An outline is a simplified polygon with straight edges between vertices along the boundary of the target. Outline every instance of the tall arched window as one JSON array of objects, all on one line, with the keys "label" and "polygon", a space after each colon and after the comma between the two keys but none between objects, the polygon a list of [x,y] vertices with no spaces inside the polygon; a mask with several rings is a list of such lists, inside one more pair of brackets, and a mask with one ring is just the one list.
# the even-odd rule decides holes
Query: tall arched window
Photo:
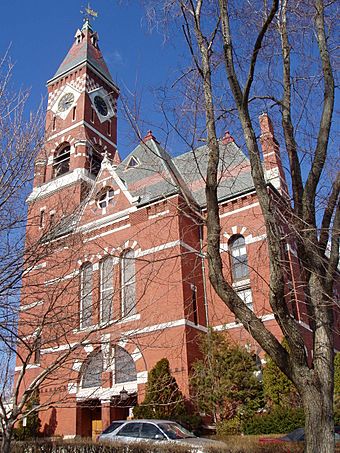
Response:
[{"label": "tall arched window", "polygon": [[249,277],[249,272],[245,239],[242,235],[235,235],[230,238],[229,243],[229,248],[231,264],[232,277],[234,282],[250,278]]},{"label": "tall arched window", "polygon": [[70,168],[70,144],[68,143],[64,143],[57,149],[54,155],[53,166],[53,177],[56,177],[64,174],[68,172]]},{"label": "tall arched window", "polygon": [[113,292],[114,292],[113,281],[113,257],[106,257],[100,264],[100,318],[103,323],[109,322],[112,318]]},{"label": "tall arched window", "polygon": [[80,305],[80,327],[84,328],[88,327],[92,325],[92,267],[91,263],[87,263],[82,266],[80,276],[80,298],[81,296]]},{"label": "tall arched window", "polygon": [[102,152],[98,149],[91,148],[88,152],[89,166],[89,170],[92,175],[97,176],[99,172],[101,167],[101,163],[103,159],[103,152]]},{"label": "tall arched window", "polygon": [[122,316],[128,316],[132,315],[136,313],[136,306],[135,283],[135,255],[133,250],[130,249],[123,252],[121,256],[121,306]]},{"label": "tall arched window", "polygon": [[102,383],[103,358],[102,352],[97,350],[93,355],[89,357],[84,367],[82,381],[82,388],[86,388],[101,387]]},{"label": "tall arched window", "polygon": [[115,377],[114,381],[117,385],[117,383],[122,383],[134,381],[137,379],[135,364],[133,359],[129,353],[124,349],[116,345],[115,350]]}]

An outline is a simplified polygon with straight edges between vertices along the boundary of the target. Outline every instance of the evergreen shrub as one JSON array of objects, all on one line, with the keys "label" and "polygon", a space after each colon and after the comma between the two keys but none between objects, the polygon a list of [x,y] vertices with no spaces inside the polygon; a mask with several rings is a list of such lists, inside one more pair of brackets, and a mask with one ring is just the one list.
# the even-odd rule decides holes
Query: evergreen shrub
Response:
[{"label": "evergreen shrub", "polygon": [[293,408],[289,409],[287,408],[277,407],[269,413],[255,415],[252,419],[248,419],[243,426],[243,430],[244,434],[282,434],[290,432],[297,428],[304,426],[304,413],[302,408]]},{"label": "evergreen shrub", "polygon": [[240,434],[242,430],[242,425],[240,420],[238,417],[234,417],[234,418],[226,420],[219,421],[216,425],[216,434],[220,437],[222,438],[226,436],[235,435]]}]

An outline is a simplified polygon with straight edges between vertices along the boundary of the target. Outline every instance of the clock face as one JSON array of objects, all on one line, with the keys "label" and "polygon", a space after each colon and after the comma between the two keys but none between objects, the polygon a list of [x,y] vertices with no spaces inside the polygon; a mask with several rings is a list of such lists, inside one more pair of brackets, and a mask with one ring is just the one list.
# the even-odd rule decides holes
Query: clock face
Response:
[{"label": "clock face", "polygon": [[74,100],[74,94],[72,93],[65,93],[67,94],[63,95],[58,104],[58,110],[59,112],[63,112],[67,110],[73,104]]},{"label": "clock face", "polygon": [[100,96],[95,96],[94,98],[94,102],[95,106],[99,113],[103,116],[107,116],[108,112],[108,107],[104,99]]}]

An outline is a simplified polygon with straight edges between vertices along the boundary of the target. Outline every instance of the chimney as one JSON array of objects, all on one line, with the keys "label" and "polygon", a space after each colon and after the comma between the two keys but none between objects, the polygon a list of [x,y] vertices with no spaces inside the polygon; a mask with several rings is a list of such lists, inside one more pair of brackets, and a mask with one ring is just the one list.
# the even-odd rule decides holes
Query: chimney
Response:
[{"label": "chimney", "polygon": [[271,120],[267,113],[262,113],[259,117],[260,128],[261,130],[260,140],[261,144],[266,177],[268,182],[270,182],[281,192],[288,194],[287,184],[283,167],[280,152],[279,145],[275,137],[273,125]]},{"label": "chimney", "polygon": [[143,138],[142,142],[144,142],[144,143],[150,140],[153,140],[158,143],[154,136],[155,135],[153,135],[151,130],[150,129],[147,133],[147,135]]},{"label": "chimney", "polygon": [[232,142],[234,142],[234,138],[231,136],[229,131],[226,131],[223,137],[222,138],[222,144],[226,145]]}]

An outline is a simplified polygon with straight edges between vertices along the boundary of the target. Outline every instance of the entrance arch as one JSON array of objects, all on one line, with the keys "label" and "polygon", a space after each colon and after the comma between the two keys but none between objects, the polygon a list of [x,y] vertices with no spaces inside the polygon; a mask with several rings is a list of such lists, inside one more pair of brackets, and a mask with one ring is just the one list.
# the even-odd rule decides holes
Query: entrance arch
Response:
[{"label": "entrance arch", "polygon": [[83,436],[95,438],[101,430],[106,428],[111,421],[119,419],[126,419],[129,415],[129,410],[137,403],[137,373],[134,359],[122,346],[115,345],[108,354],[101,349],[97,349],[88,356],[81,368],[78,390],[76,395],[77,401],[77,434]]}]

